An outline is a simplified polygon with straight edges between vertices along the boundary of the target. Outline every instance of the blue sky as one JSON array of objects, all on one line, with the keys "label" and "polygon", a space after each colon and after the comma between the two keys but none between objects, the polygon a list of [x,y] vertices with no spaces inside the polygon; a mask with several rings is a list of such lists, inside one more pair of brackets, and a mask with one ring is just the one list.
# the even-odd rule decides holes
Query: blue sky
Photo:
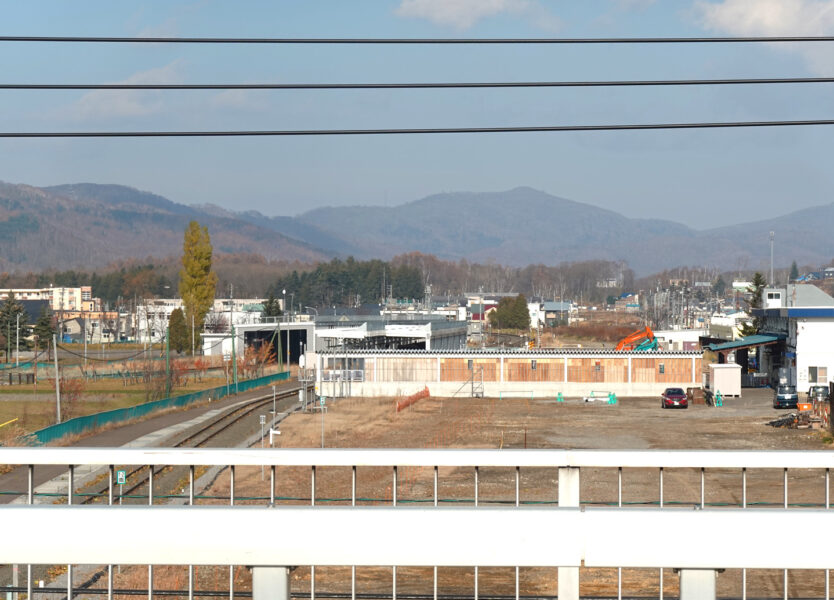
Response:
[{"label": "blue sky", "polygon": [[[524,185],[633,216],[672,219],[702,228],[771,217],[804,207],[830,203],[832,128],[786,128],[763,130],[229,139],[0,140],[0,180],[38,185],[78,182],[119,183],[158,193],[180,203],[212,203],[236,210],[256,209],[268,215],[294,215],[322,205],[395,205],[443,191],[496,191]],[[834,118],[834,83],[800,86],[607,89],[356,91],[0,92],[0,131],[373,128],[539,125]],[[223,36],[244,37],[534,37],[834,34],[834,0],[365,0],[138,2],[28,0],[3,3],[2,35]],[[4,82],[110,83],[495,81],[821,76],[834,74],[832,44],[778,45],[565,46],[271,46],[0,44],[0,72]]]}]

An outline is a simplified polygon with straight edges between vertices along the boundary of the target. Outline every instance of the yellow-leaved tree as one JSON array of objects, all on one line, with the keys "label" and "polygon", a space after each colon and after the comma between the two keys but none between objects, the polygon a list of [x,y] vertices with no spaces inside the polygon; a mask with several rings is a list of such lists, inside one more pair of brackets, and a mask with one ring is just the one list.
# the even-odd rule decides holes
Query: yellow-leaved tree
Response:
[{"label": "yellow-leaved tree", "polygon": [[206,315],[211,308],[214,301],[217,276],[212,270],[212,247],[207,227],[201,227],[197,221],[191,221],[185,231],[183,245],[182,268],[180,272],[179,285],[179,291],[185,310],[186,324],[190,329],[193,319],[195,334],[202,330]]}]

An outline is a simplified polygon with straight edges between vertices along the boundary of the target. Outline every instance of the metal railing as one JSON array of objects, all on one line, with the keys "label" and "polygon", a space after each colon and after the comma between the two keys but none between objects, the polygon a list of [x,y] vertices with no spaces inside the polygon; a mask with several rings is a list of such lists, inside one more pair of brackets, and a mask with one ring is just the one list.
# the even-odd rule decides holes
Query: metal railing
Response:
[{"label": "metal railing", "polygon": [[[389,565],[392,570],[392,599],[397,597],[397,567],[434,566],[433,596],[437,598],[437,567],[475,566],[473,597],[478,599],[478,567],[515,567],[515,597],[519,598],[519,567],[558,567],[559,599],[580,598],[580,567],[618,568],[617,597],[622,598],[622,568],[657,569],[662,599],[664,568],[680,571],[680,598],[715,598],[717,569],[742,569],[741,598],[747,598],[747,569],[783,569],[782,597],[789,598],[788,569],[824,570],[824,598],[830,598],[829,569],[833,563],[826,534],[834,523],[834,511],[830,511],[830,470],[834,465],[834,453],[826,451],[713,451],[286,449],[248,449],[0,448],[0,463],[29,466],[28,504],[34,504],[33,472],[40,465],[69,465],[68,490],[72,490],[76,465],[93,465],[109,470],[113,503],[113,465],[189,466],[188,504],[195,504],[194,477],[195,465],[230,468],[230,506],[155,506],[153,491],[148,493],[148,506],[80,507],[54,505],[0,507],[5,537],[15,543],[0,544],[0,563],[68,564],[253,565],[253,597],[290,598],[288,566],[311,565],[310,599],[316,595],[315,566],[351,565],[351,596],[356,597],[355,567]],[[235,467],[269,467],[270,494],[262,506],[235,507]],[[283,506],[276,498],[276,467],[309,467],[309,506]],[[391,506],[357,506],[357,470],[390,468]],[[430,506],[406,509],[398,496],[400,471],[409,467],[425,467],[431,479]],[[342,468],[351,474],[351,492],[345,506],[321,505],[316,475],[323,468]],[[473,496],[465,506],[442,506],[440,470],[452,468],[459,474],[471,468]],[[557,469],[554,501],[527,505],[521,483],[528,469]],[[639,508],[625,506],[622,474],[633,469],[656,473],[657,499],[643,499]],[[762,509],[748,501],[748,479],[760,470],[779,473],[779,500]],[[664,491],[664,477],[677,470],[692,470],[701,483],[689,500],[671,506]],[[709,503],[707,481],[716,473],[737,479],[738,503]],[[480,485],[484,470],[500,469],[512,495],[499,501],[486,500]],[[789,470],[824,486],[815,501],[791,502]],[[583,497],[583,481],[602,471],[613,470],[615,484],[604,502],[596,492]],[[130,544],[115,536],[90,536],[90,531],[109,532],[127,520],[131,523]],[[774,534],[773,524],[782,520],[790,526]],[[194,595],[193,581],[189,577],[189,597]]]}]

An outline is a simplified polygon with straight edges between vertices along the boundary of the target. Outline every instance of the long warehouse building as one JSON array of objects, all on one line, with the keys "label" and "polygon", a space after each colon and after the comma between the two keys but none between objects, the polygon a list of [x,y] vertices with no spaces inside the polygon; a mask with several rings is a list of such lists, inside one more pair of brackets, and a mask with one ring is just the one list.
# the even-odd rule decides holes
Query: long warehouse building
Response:
[{"label": "long warehouse building", "polygon": [[479,395],[494,397],[513,395],[548,397],[561,393],[567,397],[584,397],[592,393],[614,392],[617,396],[658,396],[667,387],[701,387],[703,379],[702,352],[617,352],[609,350],[553,349],[526,351],[513,350],[495,351],[416,351],[400,350],[336,351],[319,353],[317,359],[318,394],[326,396],[374,397],[410,395],[427,387],[432,395],[444,397]]}]

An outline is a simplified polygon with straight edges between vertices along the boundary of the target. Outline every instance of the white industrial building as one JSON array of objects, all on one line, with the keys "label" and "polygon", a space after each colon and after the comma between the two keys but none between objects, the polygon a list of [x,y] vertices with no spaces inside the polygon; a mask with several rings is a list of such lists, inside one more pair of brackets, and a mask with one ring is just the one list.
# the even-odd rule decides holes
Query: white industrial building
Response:
[{"label": "white industrial building", "polygon": [[806,284],[792,284],[782,288],[766,288],[763,293],[763,308],[754,310],[753,315],[764,319],[760,334],[772,338],[774,342],[764,348],[761,368],[770,372],[772,382],[780,378],[796,385],[799,392],[807,392],[810,385],[828,385],[834,372],[834,299],[814,285]]},{"label": "white industrial building", "polygon": [[703,329],[692,329],[680,328],[682,329],[662,330],[654,330],[655,336],[661,346],[664,350],[675,351],[692,351],[700,349],[699,341],[701,337],[707,335],[707,330]]},{"label": "white industrial building", "polygon": [[[175,309],[183,309],[183,301],[179,298],[149,299],[137,305],[134,312],[128,316],[130,322],[126,329],[133,331],[133,339],[139,343],[158,343],[163,341],[171,314]],[[217,332],[228,332],[230,323],[236,326],[261,322],[262,304],[263,300],[257,299],[216,299],[205,320],[205,327],[211,333],[213,329]]]},{"label": "white industrial building", "polygon": [[311,356],[317,353],[343,350],[382,349],[458,350],[466,345],[467,329],[466,322],[446,320],[443,316],[424,320],[413,318],[393,321],[377,316],[340,316],[334,317],[323,315],[312,321],[307,314],[276,318],[260,317],[249,323],[235,323],[234,339],[228,329],[216,332],[206,332],[201,335],[204,355],[232,355],[234,342],[234,352],[240,355],[248,348],[270,342],[276,352],[280,351],[282,363],[298,364],[300,356]]},{"label": "white industrial building", "polygon": [[710,337],[729,340],[735,340],[741,337],[741,328],[746,324],[750,324],[750,317],[745,311],[731,311],[733,312],[715,313],[710,317],[709,330],[708,334]]}]

